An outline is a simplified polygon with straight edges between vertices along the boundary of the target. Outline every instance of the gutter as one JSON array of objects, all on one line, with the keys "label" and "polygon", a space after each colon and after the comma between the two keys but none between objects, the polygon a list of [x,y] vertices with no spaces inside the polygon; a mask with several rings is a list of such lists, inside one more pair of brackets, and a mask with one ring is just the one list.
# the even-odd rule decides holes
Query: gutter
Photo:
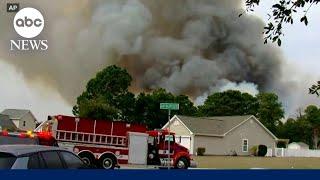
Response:
[{"label": "gutter", "polygon": [[193,134],[196,135],[202,136],[215,137],[224,137],[224,135],[212,134],[198,133]]}]

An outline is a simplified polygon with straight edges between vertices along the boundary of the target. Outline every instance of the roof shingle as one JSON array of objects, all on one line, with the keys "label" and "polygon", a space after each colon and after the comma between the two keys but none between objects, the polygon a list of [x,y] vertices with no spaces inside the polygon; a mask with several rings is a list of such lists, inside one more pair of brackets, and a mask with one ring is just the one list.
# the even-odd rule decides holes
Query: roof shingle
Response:
[{"label": "roof shingle", "polygon": [[9,119],[20,119],[25,115],[30,112],[30,110],[20,109],[5,109],[5,110],[0,113],[2,114],[7,115],[11,118]]},{"label": "roof shingle", "polygon": [[253,115],[239,116],[226,116],[206,117],[193,117],[177,115],[177,116],[187,127],[187,128],[195,134],[199,134],[214,135],[221,136],[223,135],[238,125],[252,116]]}]

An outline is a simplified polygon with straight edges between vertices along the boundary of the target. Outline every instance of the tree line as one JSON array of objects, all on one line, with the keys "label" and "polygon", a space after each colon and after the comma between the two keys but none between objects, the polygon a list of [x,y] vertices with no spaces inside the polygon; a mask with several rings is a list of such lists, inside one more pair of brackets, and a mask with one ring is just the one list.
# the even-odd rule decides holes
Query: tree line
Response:
[{"label": "tree line", "polygon": [[235,90],[230,90],[222,92],[216,92],[208,96],[203,105],[195,106],[188,96],[184,95],[175,95],[163,89],[156,89],[150,92],[142,92],[136,95],[129,91],[132,79],[129,73],[124,69],[114,65],[107,67],[96,74],[96,76],[87,83],[85,91],[77,98],[77,102],[73,109],[73,115],[81,117],[85,117],[94,119],[121,120],[129,122],[140,123],[146,124],[150,129],[161,128],[168,120],[168,115],[166,110],[160,110],[160,103],[165,102],[172,102],[179,103],[179,110],[173,112],[173,114],[202,117],[209,116],[254,115],[273,133],[280,138],[287,138],[292,140],[305,142],[309,144],[312,143],[317,147],[320,122],[320,110],[315,106],[310,106],[306,109],[305,113],[295,119],[288,119],[285,124],[281,120],[284,116],[284,110],[280,101],[275,93],[262,92],[255,96]]}]

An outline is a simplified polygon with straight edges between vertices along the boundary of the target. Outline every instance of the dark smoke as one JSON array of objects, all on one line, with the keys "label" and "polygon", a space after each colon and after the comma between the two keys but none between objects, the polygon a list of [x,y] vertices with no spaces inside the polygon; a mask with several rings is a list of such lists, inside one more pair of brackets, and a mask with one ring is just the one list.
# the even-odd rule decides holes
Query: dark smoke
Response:
[{"label": "dark smoke", "polygon": [[94,76],[96,72],[111,64],[116,64],[128,69],[134,79],[131,89],[135,92],[146,91],[161,87],[175,94],[187,94],[195,100],[201,102],[210,93],[227,89],[238,89],[255,94],[259,91],[274,90],[275,85],[284,85],[282,91],[287,92],[286,83],[281,81],[282,73],[282,56],[279,50],[271,45],[263,45],[262,34],[264,23],[257,17],[248,15],[238,18],[238,14],[242,11],[244,1],[238,0],[124,0],[91,1],[87,0],[59,1],[34,1],[19,4],[23,7],[30,6],[39,9],[44,16],[46,22],[44,31],[37,39],[48,39],[49,50],[45,52],[9,52],[9,39],[19,39],[12,26],[13,14],[1,12],[1,46],[0,57],[18,68],[30,82],[39,82],[56,90],[71,104],[82,91],[87,81]]}]

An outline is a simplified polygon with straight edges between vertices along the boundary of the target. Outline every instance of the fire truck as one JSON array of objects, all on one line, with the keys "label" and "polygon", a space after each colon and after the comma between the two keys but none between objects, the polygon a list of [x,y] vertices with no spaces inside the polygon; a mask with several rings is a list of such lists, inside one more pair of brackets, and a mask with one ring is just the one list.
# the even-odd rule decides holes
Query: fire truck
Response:
[{"label": "fire truck", "polygon": [[108,169],[119,168],[121,164],[138,165],[150,165],[160,167],[169,167],[181,169],[185,169],[191,166],[195,166],[195,163],[192,159],[187,148],[180,145],[175,142],[175,135],[166,130],[154,130],[148,131],[146,125],[119,121],[96,120],[62,115],[58,115],[54,116],[48,116],[48,120],[43,122],[35,131],[38,132],[42,132],[51,133],[53,137],[57,140],[58,145],[74,152],[80,156],[87,164],[96,166],[100,168]]}]

